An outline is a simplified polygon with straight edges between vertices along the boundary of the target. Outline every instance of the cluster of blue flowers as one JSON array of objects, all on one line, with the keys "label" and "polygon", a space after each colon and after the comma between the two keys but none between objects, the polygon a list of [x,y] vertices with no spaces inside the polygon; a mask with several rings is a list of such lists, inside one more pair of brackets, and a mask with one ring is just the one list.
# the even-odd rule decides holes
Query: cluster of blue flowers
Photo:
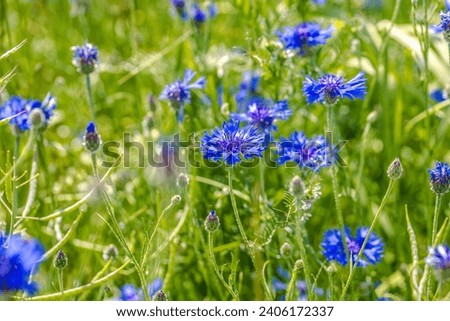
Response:
[{"label": "cluster of blue flowers", "polygon": [[[364,241],[369,231],[369,227],[361,227],[356,230],[356,234],[353,238],[351,234],[350,229],[346,227],[345,230],[345,235],[346,245],[353,264],[357,266],[364,267],[372,264],[373,265],[381,261],[384,251],[384,244],[380,237],[376,233],[371,233],[369,237],[366,245],[359,260],[357,261],[358,255],[362,247]],[[342,239],[341,232],[339,229],[329,229],[324,234],[323,240],[321,245],[323,250],[323,254],[328,261],[335,261],[343,266],[347,265],[348,260]]]},{"label": "cluster of blue flowers", "polygon": [[25,99],[20,96],[13,96],[2,105],[0,107],[0,120],[9,119],[9,122],[13,129],[14,133],[19,134],[29,130],[31,127],[40,128],[45,128],[54,114],[54,111],[56,107],[56,99],[49,94],[42,101],[35,99]]},{"label": "cluster of blue flowers", "polygon": [[[126,284],[121,287],[120,291],[120,295],[117,301],[144,301],[144,295],[141,288],[137,288],[131,284]],[[157,292],[161,290],[163,285],[163,280],[160,278],[156,278],[152,283],[148,285],[147,290],[150,298],[153,298]]]},{"label": "cluster of blue flowers", "polygon": [[8,235],[0,231],[0,295],[19,291],[23,291],[30,295],[36,294],[37,286],[36,282],[32,281],[31,277],[37,273],[42,257],[44,254],[44,249],[40,242],[35,239],[24,239],[20,234]]}]

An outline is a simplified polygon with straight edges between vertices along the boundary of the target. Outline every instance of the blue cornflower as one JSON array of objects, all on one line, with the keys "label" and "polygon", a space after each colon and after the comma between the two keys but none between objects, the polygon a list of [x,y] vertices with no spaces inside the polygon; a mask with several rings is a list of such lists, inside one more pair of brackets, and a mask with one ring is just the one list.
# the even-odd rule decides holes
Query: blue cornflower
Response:
[{"label": "blue cornflower", "polygon": [[450,167],[448,163],[442,162],[436,162],[435,168],[427,171],[430,175],[430,187],[433,192],[437,194],[443,194],[448,192],[450,188]]},{"label": "blue cornflower", "polygon": [[0,107],[0,120],[2,119],[11,118],[9,122],[17,133],[23,132],[29,129],[28,124],[28,117],[30,108],[29,107],[29,99],[24,99],[20,96],[13,96]]},{"label": "blue cornflower", "polygon": [[205,132],[201,140],[201,150],[205,159],[216,161],[221,159],[228,165],[233,166],[240,162],[242,158],[246,159],[250,159],[254,157],[261,157],[264,150],[264,135],[255,126],[247,126],[243,128],[239,128],[240,122],[238,121],[231,120],[228,122],[224,122],[221,127],[217,127],[210,132],[212,133]]},{"label": "blue cornflower", "polygon": [[238,112],[245,112],[247,107],[251,101],[255,101],[255,98],[258,97],[256,100],[260,99],[257,93],[259,85],[260,79],[260,75],[256,73],[250,72],[245,72],[242,80],[239,85],[239,89],[235,96],[236,103],[238,108],[237,107]]},{"label": "blue cornflower", "polygon": [[166,86],[162,92],[159,98],[162,100],[168,100],[173,108],[177,111],[178,115],[178,121],[181,122],[184,117],[184,105],[191,102],[191,89],[204,89],[206,82],[205,77],[201,77],[194,82],[191,83],[196,73],[189,69],[185,71],[184,80],[178,80]]},{"label": "blue cornflower", "polygon": [[279,155],[278,162],[279,164],[283,164],[289,161],[292,161],[296,163],[300,166],[309,168],[316,172],[317,172],[323,167],[331,165],[331,160],[330,149],[328,144],[323,136],[316,136],[310,139],[307,138],[303,131],[299,132],[295,131],[287,138],[281,137],[277,147],[277,154]]},{"label": "blue cornflower", "polygon": [[192,13],[191,13],[193,21],[198,24],[200,24],[206,21],[207,19],[207,13],[201,9],[199,5],[196,2],[192,7]]},{"label": "blue cornflower", "polygon": [[448,94],[446,90],[438,89],[436,89],[430,93],[430,96],[435,102],[439,103],[444,101],[448,99]]},{"label": "blue cornflower", "polygon": [[447,11],[450,11],[450,0],[444,0],[445,8],[446,6]]},{"label": "blue cornflower", "polygon": [[[336,261],[344,267],[347,263],[347,259],[342,239],[340,229],[329,229],[324,234],[323,240],[321,244],[323,250],[323,254],[328,261]],[[365,248],[361,257],[356,264],[358,266],[365,267],[371,264],[374,265],[379,262],[380,262],[383,256],[384,246],[380,237],[374,233],[371,233]],[[369,227],[361,227],[356,230],[356,237],[351,237],[350,229],[346,227],[345,230],[345,237],[349,253],[351,257],[354,265],[357,257],[366,236],[369,231]]]},{"label": "blue cornflower", "polygon": [[310,22],[301,23],[294,27],[285,27],[281,30],[277,31],[276,34],[284,46],[286,50],[291,50],[295,51],[298,55],[303,56],[308,55],[312,47],[325,44],[328,38],[330,38],[333,32],[334,28],[331,26],[326,29],[322,29],[318,23]]},{"label": "blue cornflower", "polygon": [[312,0],[315,4],[320,5],[324,5],[326,2],[326,0]]},{"label": "blue cornflower", "polygon": [[279,101],[275,103],[269,100],[262,99],[254,102],[249,105],[246,113],[232,113],[230,116],[232,119],[240,121],[247,122],[251,125],[253,125],[265,132],[266,134],[272,131],[276,131],[278,129],[274,124],[275,120],[278,119],[286,120],[292,115],[292,111],[288,108],[288,104],[286,100]]},{"label": "blue cornflower", "polygon": [[448,245],[444,244],[440,244],[435,247],[430,247],[428,250],[428,256],[425,261],[429,265],[433,267],[437,279],[441,281],[450,280],[450,249]]},{"label": "blue cornflower", "polygon": [[[138,288],[131,284],[126,284],[121,288],[120,293],[120,295],[118,299],[120,301],[140,301],[144,300],[144,297],[142,289]],[[147,286],[147,290],[150,297],[153,297],[156,293],[157,292],[162,289],[163,281],[161,278],[156,278],[152,283]]]},{"label": "blue cornflower", "polygon": [[440,244],[435,247],[430,247],[428,250],[428,256],[426,259],[426,263],[431,266],[435,269],[441,270],[446,269],[450,269],[450,249],[448,245],[444,244]]},{"label": "blue cornflower", "polygon": [[320,77],[317,81],[308,76],[306,78],[303,84],[303,91],[309,105],[315,102],[319,102],[329,104],[335,104],[339,98],[360,99],[364,99],[366,92],[366,80],[364,72],[361,72],[347,83],[342,77],[331,74],[327,74]]},{"label": "blue cornflower", "polygon": [[48,93],[42,102],[35,99],[25,99],[19,96],[13,96],[0,107],[0,119],[11,118],[9,122],[13,127],[13,131],[16,133],[21,133],[28,130],[34,126],[37,128],[44,128],[47,126],[50,119],[53,115],[56,107],[56,99]]},{"label": "blue cornflower", "polygon": [[37,291],[37,283],[30,281],[31,276],[35,274],[38,270],[41,259],[45,252],[43,246],[35,239],[24,239],[21,235],[16,234],[8,236],[0,232],[0,295],[8,292],[23,291],[31,295],[35,294]]},{"label": "blue cornflower", "polygon": [[440,12],[440,24],[439,24],[436,26],[434,26],[434,30],[437,34],[438,33],[444,32],[444,37],[446,37],[446,33],[450,32],[450,11],[442,12],[444,11]]},{"label": "blue cornflower", "polygon": [[130,284],[126,284],[121,288],[120,293],[119,301],[138,301],[142,300],[141,296],[139,294],[139,289],[137,289],[134,285]]},{"label": "blue cornflower", "polygon": [[72,64],[76,67],[78,72],[86,75],[91,73],[95,70],[98,65],[99,59],[99,55],[97,47],[89,43],[85,43],[84,45],[80,46],[75,46],[71,48],[73,55]]}]

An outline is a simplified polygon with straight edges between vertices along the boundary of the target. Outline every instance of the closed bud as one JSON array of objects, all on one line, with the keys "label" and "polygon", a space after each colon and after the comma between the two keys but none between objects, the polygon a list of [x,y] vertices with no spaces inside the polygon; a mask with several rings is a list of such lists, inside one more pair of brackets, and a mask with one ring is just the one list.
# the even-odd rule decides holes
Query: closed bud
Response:
[{"label": "closed bud", "polygon": [[99,134],[97,133],[95,125],[93,122],[90,122],[87,127],[86,132],[83,139],[83,144],[87,151],[91,152],[92,153],[96,152],[99,148],[101,144],[101,138]]},{"label": "closed bud", "polygon": [[292,252],[292,245],[286,242],[281,246],[280,251],[281,256],[286,257],[290,256]]},{"label": "closed bud", "polygon": [[46,124],[46,117],[42,109],[38,108],[33,108],[30,113],[29,118],[29,123],[33,129],[39,129],[43,128]]},{"label": "closed bud", "polygon": [[167,300],[167,296],[162,290],[158,290],[160,291],[156,292],[152,299],[154,301],[167,301],[168,299]]},{"label": "closed bud", "polygon": [[337,273],[337,268],[335,264],[333,263],[327,267],[327,271],[329,274],[333,274]]},{"label": "closed bud", "polygon": [[217,215],[215,210],[212,210],[209,214],[205,220],[204,224],[205,228],[208,232],[212,233],[218,230],[220,226],[220,221],[218,216]]},{"label": "closed bud", "polygon": [[300,259],[296,261],[294,267],[295,271],[296,269],[297,271],[302,269],[304,265],[304,264],[303,260]]},{"label": "closed bud", "polygon": [[289,192],[293,195],[298,197],[303,195],[305,190],[305,185],[302,179],[297,175],[293,177],[289,185]]},{"label": "closed bud", "polygon": [[63,270],[67,265],[68,263],[68,259],[65,253],[61,250],[59,250],[55,256],[54,259],[53,263],[55,268]]},{"label": "closed bud", "polygon": [[174,195],[171,200],[171,204],[174,205],[180,204],[182,199],[180,195]]},{"label": "closed bud", "polygon": [[189,185],[189,180],[188,176],[182,173],[177,177],[177,186],[183,188]]},{"label": "closed bud", "polygon": [[403,170],[403,168],[399,158],[395,158],[388,168],[387,173],[389,179],[393,180],[398,179],[402,176]]},{"label": "closed bud", "polygon": [[119,254],[118,250],[116,246],[112,244],[111,244],[107,246],[106,246],[102,254],[103,259],[106,261],[113,260],[117,258]]}]

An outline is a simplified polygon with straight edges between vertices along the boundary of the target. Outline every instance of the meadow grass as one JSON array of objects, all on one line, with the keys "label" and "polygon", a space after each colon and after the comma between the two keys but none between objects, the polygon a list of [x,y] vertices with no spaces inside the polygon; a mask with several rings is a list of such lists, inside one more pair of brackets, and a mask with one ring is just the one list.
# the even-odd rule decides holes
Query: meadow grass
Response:
[{"label": "meadow grass", "polygon": [[[119,297],[123,284],[142,287],[160,277],[168,300],[269,300],[306,298],[310,300],[376,300],[383,297],[395,300],[449,299],[449,283],[437,281],[431,268],[424,263],[430,246],[450,241],[446,219],[450,216],[449,195],[439,194],[437,198],[430,188],[428,169],[434,168],[436,161],[450,161],[448,99],[437,103],[428,96],[435,88],[448,88],[448,47],[442,36],[434,33],[429,27],[439,23],[439,14],[445,4],[431,1],[380,1],[328,1],[323,7],[306,0],[261,1],[235,0],[217,2],[218,14],[199,28],[177,16],[169,1],[91,1],[86,12],[75,10],[74,4],[84,1],[0,1],[0,53],[9,53],[0,59],[1,105],[12,95],[42,99],[49,91],[57,100],[57,107],[48,127],[26,148],[31,131],[21,136],[14,163],[15,138],[5,120],[0,123],[0,166],[5,174],[0,176],[0,231],[10,230],[11,212],[17,212],[14,231],[39,240],[47,251],[35,279],[40,287],[36,296],[5,292],[0,294],[15,299],[109,300]],[[347,140],[340,153],[344,162],[332,170],[325,168],[317,173],[291,163],[277,166],[273,150],[264,152],[265,165],[259,159],[232,167],[203,159],[198,145],[204,134],[228,120],[237,107],[234,96],[246,70],[261,74],[259,93],[275,101],[287,99],[293,116],[277,122],[275,140],[303,130],[308,137],[327,134],[327,108],[331,108],[333,141]],[[360,226],[370,226],[378,213],[374,231],[384,242],[384,254],[380,263],[363,268],[326,261],[321,246],[325,230],[342,227],[335,204],[337,199],[345,223],[353,232]],[[319,103],[307,105],[302,89],[306,75],[317,78],[324,73],[340,74],[349,80],[361,70],[367,74],[367,94],[364,100],[342,99],[332,108]],[[334,26],[332,37],[307,57],[285,55],[275,31],[305,21],[316,21],[323,27]],[[124,144],[124,133],[128,133],[131,141],[147,147],[147,142],[154,142],[155,153],[161,153],[161,143],[179,132],[183,157],[197,160],[201,166],[159,168],[140,164],[138,149],[133,143]],[[166,85],[182,78],[187,68],[206,78],[205,89],[192,91],[192,103],[185,106],[184,120],[179,123],[173,107],[158,98]],[[103,142],[121,142],[118,155],[129,149],[130,166],[124,166],[125,152],[117,167],[102,167],[102,160],[112,161],[99,150],[95,158],[97,174],[93,171],[91,154],[83,148],[83,136],[92,116]],[[88,77],[94,109],[91,105],[85,79],[72,64],[72,48],[88,41],[99,48],[99,68]],[[311,195],[314,186],[322,192],[308,209],[288,189],[295,174],[305,182]],[[400,158],[404,171],[400,179],[391,181],[385,172],[396,157]],[[205,219],[213,209],[221,221],[219,230],[210,234],[204,229]],[[62,274],[53,266],[53,256],[62,248],[69,261]],[[105,260],[103,253],[113,243],[119,252]],[[176,184],[180,173],[190,178],[187,184]],[[273,279],[281,280],[285,287],[279,291]],[[298,281],[306,282],[306,291],[299,287]],[[242,230],[236,222],[236,215],[242,222]]]}]

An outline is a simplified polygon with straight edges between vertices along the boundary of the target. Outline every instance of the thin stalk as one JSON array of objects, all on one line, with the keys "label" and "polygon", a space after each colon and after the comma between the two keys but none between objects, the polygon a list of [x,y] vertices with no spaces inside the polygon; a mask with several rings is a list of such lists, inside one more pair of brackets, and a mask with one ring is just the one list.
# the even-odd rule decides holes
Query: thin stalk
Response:
[{"label": "thin stalk", "polygon": [[438,193],[436,193],[435,204],[433,219],[432,228],[431,243],[429,243],[433,246],[435,242],[437,231],[438,225],[438,221],[439,213],[441,205],[442,198],[442,194]]},{"label": "thin stalk", "polygon": [[297,273],[297,269],[294,267],[291,272],[291,277],[286,290],[286,301],[291,301],[293,300],[293,296],[295,285],[296,277]]},{"label": "thin stalk", "polygon": [[[440,193],[436,193],[434,212],[433,216],[432,229],[431,242],[431,246],[435,246],[436,237],[437,231],[439,212],[441,206],[442,194]],[[425,281],[426,281],[426,285],[425,296],[428,300],[431,290],[431,279],[432,274],[430,273],[429,272],[426,268],[423,277],[421,281],[421,287],[420,289],[422,294],[425,285]],[[425,266],[428,267],[428,264]]]},{"label": "thin stalk", "polygon": [[[104,189],[102,185],[100,185],[100,190],[108,212],[112,224],[110,225],[113,232],[127,254],[130,259],[133,263],[140,280],[142,289],[146,300],[150,301],[151,299],[147,290],[147,286],[145,276],[141,266],[131,251],[128,246],[125,238],[121,230],[113,209],[112,203],[108,195]],[[93,169],[94,175],[97,180],[100,180],[97,169],[96,158],[96,153],[91,153]]]},{"label": "thin stalk", "polygon": [[[233,188],[232,179],[232,169],[230,168],[228,172],[228,181],[230,197],[234,215],[237,224],[242,238],[247,251],[252,261],[254,267],[258,277],[261,283],[262,281],[261,271],[258,270],[254,253],[249,241],[247,237],[240,218],[239,213],[237,206]],[[264,289],[268,298],[271,298],[271,294],[266,287],[263,286]]]},{"label": "thin stalk", "polygon": [[38,152],[37,148],[38,144],[35,144],[34,148],[34,152],[33,159],[30,172],[30,177],[28,194],[26,202],[25,207],[22,213],[22,216],[25,217],[30,213],[31,209],[32,206],[35,199],[37,187],[37,182],[38,160]]},{"label": "thin stalk", "polygon": [[35,142],[37,135],[37,133],[33,130],[32,129],[26,144],[19,157],[15,159],[14,166],[9,169],[4,175],[2,179],[0,179],[0,185],[1,185],[13,174],[17,167],[18,167],[28,154]]},{"label": "thin stalk", "polygon": [[124,264],[112,272],[102,278],[96,280],[84,285],[64,291],[63,293],[60,292],[26,298],[25,300],[37,301],[50,300],[55,300],[76,295],[92,289],[100,286],[106,283],[112,279],[120,273],[131,261],[127,260]]},{"label": "thin stalk", "polygon": [[141,263],[142,266],[146,266],[147,262],[147,260],[150,248],[157,231],[162,219],[165,215],[175,204],[171,202],[162,212],[159,216],[152,233],[149,239],[146,243],[144,248],[144,252],[143,257]]},{"label": "thin stalk", "polygon": [[308,300],[311,300],[313,295],[312,286],[311,282],[310,275],[309,263],[305,245],[304,242],[305,239],[303,231],[303,227],[300,217],[296,220],[297,233],[298,233],[297,237],[300,251],[301,258],[303,262],[303,268],[305,276],[305,280],[307,288],[308,296]]},{"label": "thin stalk", "polygon": [[216,262],[214,253],[213,248],[213,240],[212,233],[208,232],[208,242],[209,254],[211,262],[214,268],[216,274],[219,279],[223,285],[228,291],[231,295],[235,301],[239,301],[239,297],[238,295],[233,289],[225,280],[223,277],[223,275],[220,271]]},{"label": "thin stalk", "polygon": [[58,277],[60,292],[62,293],[64,292],[63,279],[63,269],[59,268],[58,271]]},{"label": "thin stalk", "polygon": [[[342,212],[342,209],[339,196],[339,191],[336,168],[337,165],[333,165],[333,155],[330,153],[329,157],[331,157],[331,171],[333,190],[334,197],[336,209],[338,224],[341,236],[342,244],[344,245],[344,249],[347,259],[349,259],[349,255],[348,246],[346,241],[346,237],[344,220]],[[332,105],[326,106],[327,110],[327,126],[326,130],[328,135],[333,135],[332,126]],[[330,152],[332,149],[332,139],[330,139],[329,143]]]},{"label": "thin stalk", "polygon": [[354,262],[350,262],[351,267],[349,275],[342,292],[340,300],[344,300],[347,291],[354,275],[354,272],[356,269],[357,264],[361,258],[368,242],[371,234],[385,205],[388,198],[392,191],[394,184],[394,180],[391,179],[385,194],[372,222],[370,226],[369,230],[359,251],[356,259]]},{"label": "thin stalk", "polygon": [[91,86],[91,83],[90,76],[88,73],[85,77],[86,89],[87,90],[88,102],[92,117],[93,122],[96,123],[95,112],[94,102],[93,97]]},{"label": "thin stalk", "polygon": [[66,208],[57,211],[51,214],[47,215],[43,217],[26,217],[20,216],[19,218],[23,219],[27,219],[41,221],[48,221],[59,217],[72,212],[79,208],[88,201],[88,200],[92,195],[103,183],[112,173],[113,169],[120,163],[122,156],[121,154],[116,162],[104,175],[90,191],[82,198],[75,203]]},{"label": "thin stalk", "polygon": [[12,182],[12,189],[13,193],[12,200],[12,210],[10,223],[9,234],[10,236],[13,235],[15,223],[15,220],[17,216],[18,210],[18,202],[17,173],[17,169],[16,162],[18,158],[18,154],[20,143],[20,135],[15,136],[14,151],[13,173]]}]

